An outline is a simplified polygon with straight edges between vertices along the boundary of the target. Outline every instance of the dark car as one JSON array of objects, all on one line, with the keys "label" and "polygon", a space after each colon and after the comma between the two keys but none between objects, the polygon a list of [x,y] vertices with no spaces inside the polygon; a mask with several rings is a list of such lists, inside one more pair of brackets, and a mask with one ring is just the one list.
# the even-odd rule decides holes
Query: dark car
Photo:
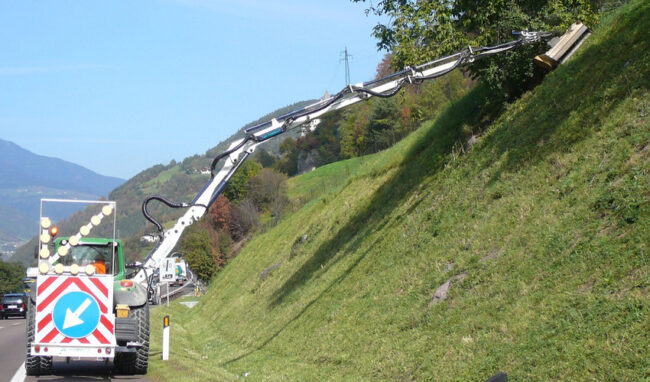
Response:
[{"label": "dark car", "polygon": [[5,294],[0,303],[0,319],[5,319],[11,316],[21,316],[24,318],[26,317],[27,307],[26,302],[27,302],[25,294],[12,293],[14,294]]}]

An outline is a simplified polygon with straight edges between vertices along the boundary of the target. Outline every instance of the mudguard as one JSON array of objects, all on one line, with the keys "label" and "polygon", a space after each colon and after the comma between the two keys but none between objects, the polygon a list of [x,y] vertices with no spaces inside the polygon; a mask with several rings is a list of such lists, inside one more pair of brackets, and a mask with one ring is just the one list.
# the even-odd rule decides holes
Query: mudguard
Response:
[{"label": "mudguard", "polygon": [[114,289],[114,306],[118,304],[122,304],[127,305],[131,307],[136,307],[141,306],[147,303],[148,299],[147,291],[145,287],[138,283],[134,283],[133,288],[128,288],[132,290],[128,290]]}]

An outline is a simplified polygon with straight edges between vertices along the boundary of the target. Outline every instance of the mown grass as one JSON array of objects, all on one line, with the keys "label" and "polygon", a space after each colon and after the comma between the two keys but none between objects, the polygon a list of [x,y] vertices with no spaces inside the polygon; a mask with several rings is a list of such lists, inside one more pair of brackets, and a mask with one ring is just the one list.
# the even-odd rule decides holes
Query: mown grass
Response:
[{"label": "mown grass", "polygon": [[300,203],[312,200],[324,194],[332,191],[336,188],[344,184],[363,164],[366,158],[362,157],[342,161],[329,164],[321,167],[316,171],[309,172],[296,177],[288,179],[288,196],[290,200]]},{"label": "mown grass", "polygon": [[[348,178],[319,186],[319,171],[328,179],[345,164],[334,164],[296,180],[295,195],[309,196],[315,187],[326,191],[268,231],[252,239],[243,251],[213,280],[207,294],[195,308],[160,308],[153,313],[154,327],[168,311],[175,325],[170,363],[163,363],[153,356],[150,373],[153,380],[257,380],[484,380],[502,369],[513,380],[643,380],[650,377],[650,319],[648,244],[650,240],[649,169],[650,57],[650,4],[636,0],[606,18],[573,59],[548,75],[543,84],[513,104],[494,122],[484,127],[477,118],[485,95],[479,87],[391,149],[364,159]],[[435,289],[460,273],[467,278],[452,285],[447,301],[430,304]],[[464,144],[468,131],[482,131],[477,143],[469,148]],[[153,330],[153,352],[160,350],[160,330]]]}]

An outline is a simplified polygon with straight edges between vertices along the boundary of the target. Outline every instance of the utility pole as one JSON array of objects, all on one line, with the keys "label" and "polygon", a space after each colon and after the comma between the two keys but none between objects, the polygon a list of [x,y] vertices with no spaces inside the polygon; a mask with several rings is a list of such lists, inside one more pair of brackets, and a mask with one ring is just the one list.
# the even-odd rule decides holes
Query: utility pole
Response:
[{"label": "utility pole", "polygon": [[348,53],[347,47],[346,46],[344,51],[340,52],[342,56],[344,57],[340,58],[340,62],[343,61],[345,62],[345,83],[346,85],[350,85],[349,61],[349,58],[353,58],[353,56],[349,54]]}]

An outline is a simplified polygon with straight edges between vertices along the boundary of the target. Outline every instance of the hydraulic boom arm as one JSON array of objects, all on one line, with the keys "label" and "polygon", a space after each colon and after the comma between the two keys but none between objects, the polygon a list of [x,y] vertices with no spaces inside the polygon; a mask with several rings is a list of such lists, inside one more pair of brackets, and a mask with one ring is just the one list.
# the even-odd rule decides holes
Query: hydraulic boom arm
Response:
[{"label": "hydraulic boom arm", "polygon": [[[161,239],[146,258],[143,269],[139,271],[135,278],[136,282],[145,282],[146,278],[173,250],[186,227],[200,219],[223,191],[232,176],[243,162],[252,154],[258,145],[285,132],[299,128],[313,132],[319,122],[318,118],[330,112],[341,109],[372,97],[392,97],[404,86],[443,76],[461,65],[470,64],[476,60],[521,46],[540,42],[550,38],[552,34],[543,32],[523,32],[515,33],[519,36],[517,40],[489,47],[469,47],[457,53],[413,67],[409,67],[383,78],[367,82],[347,86],[334,95],[269,121],[256,125],[245,130],[245,137],[234,142],[225,152],[214,158],[211,168],[212,177],[191,203],[174,204],[159,196],[148,197],[144,202],[142,207],[143,213],[148,220],[155,224],[162,235]],[[163,232],[162,226],[147,212],[147,204],[154,199],[174,208],[189,208],[173,227]],[[223,166],[216,172],[217,163],[222,159],[226,159]]]}]

